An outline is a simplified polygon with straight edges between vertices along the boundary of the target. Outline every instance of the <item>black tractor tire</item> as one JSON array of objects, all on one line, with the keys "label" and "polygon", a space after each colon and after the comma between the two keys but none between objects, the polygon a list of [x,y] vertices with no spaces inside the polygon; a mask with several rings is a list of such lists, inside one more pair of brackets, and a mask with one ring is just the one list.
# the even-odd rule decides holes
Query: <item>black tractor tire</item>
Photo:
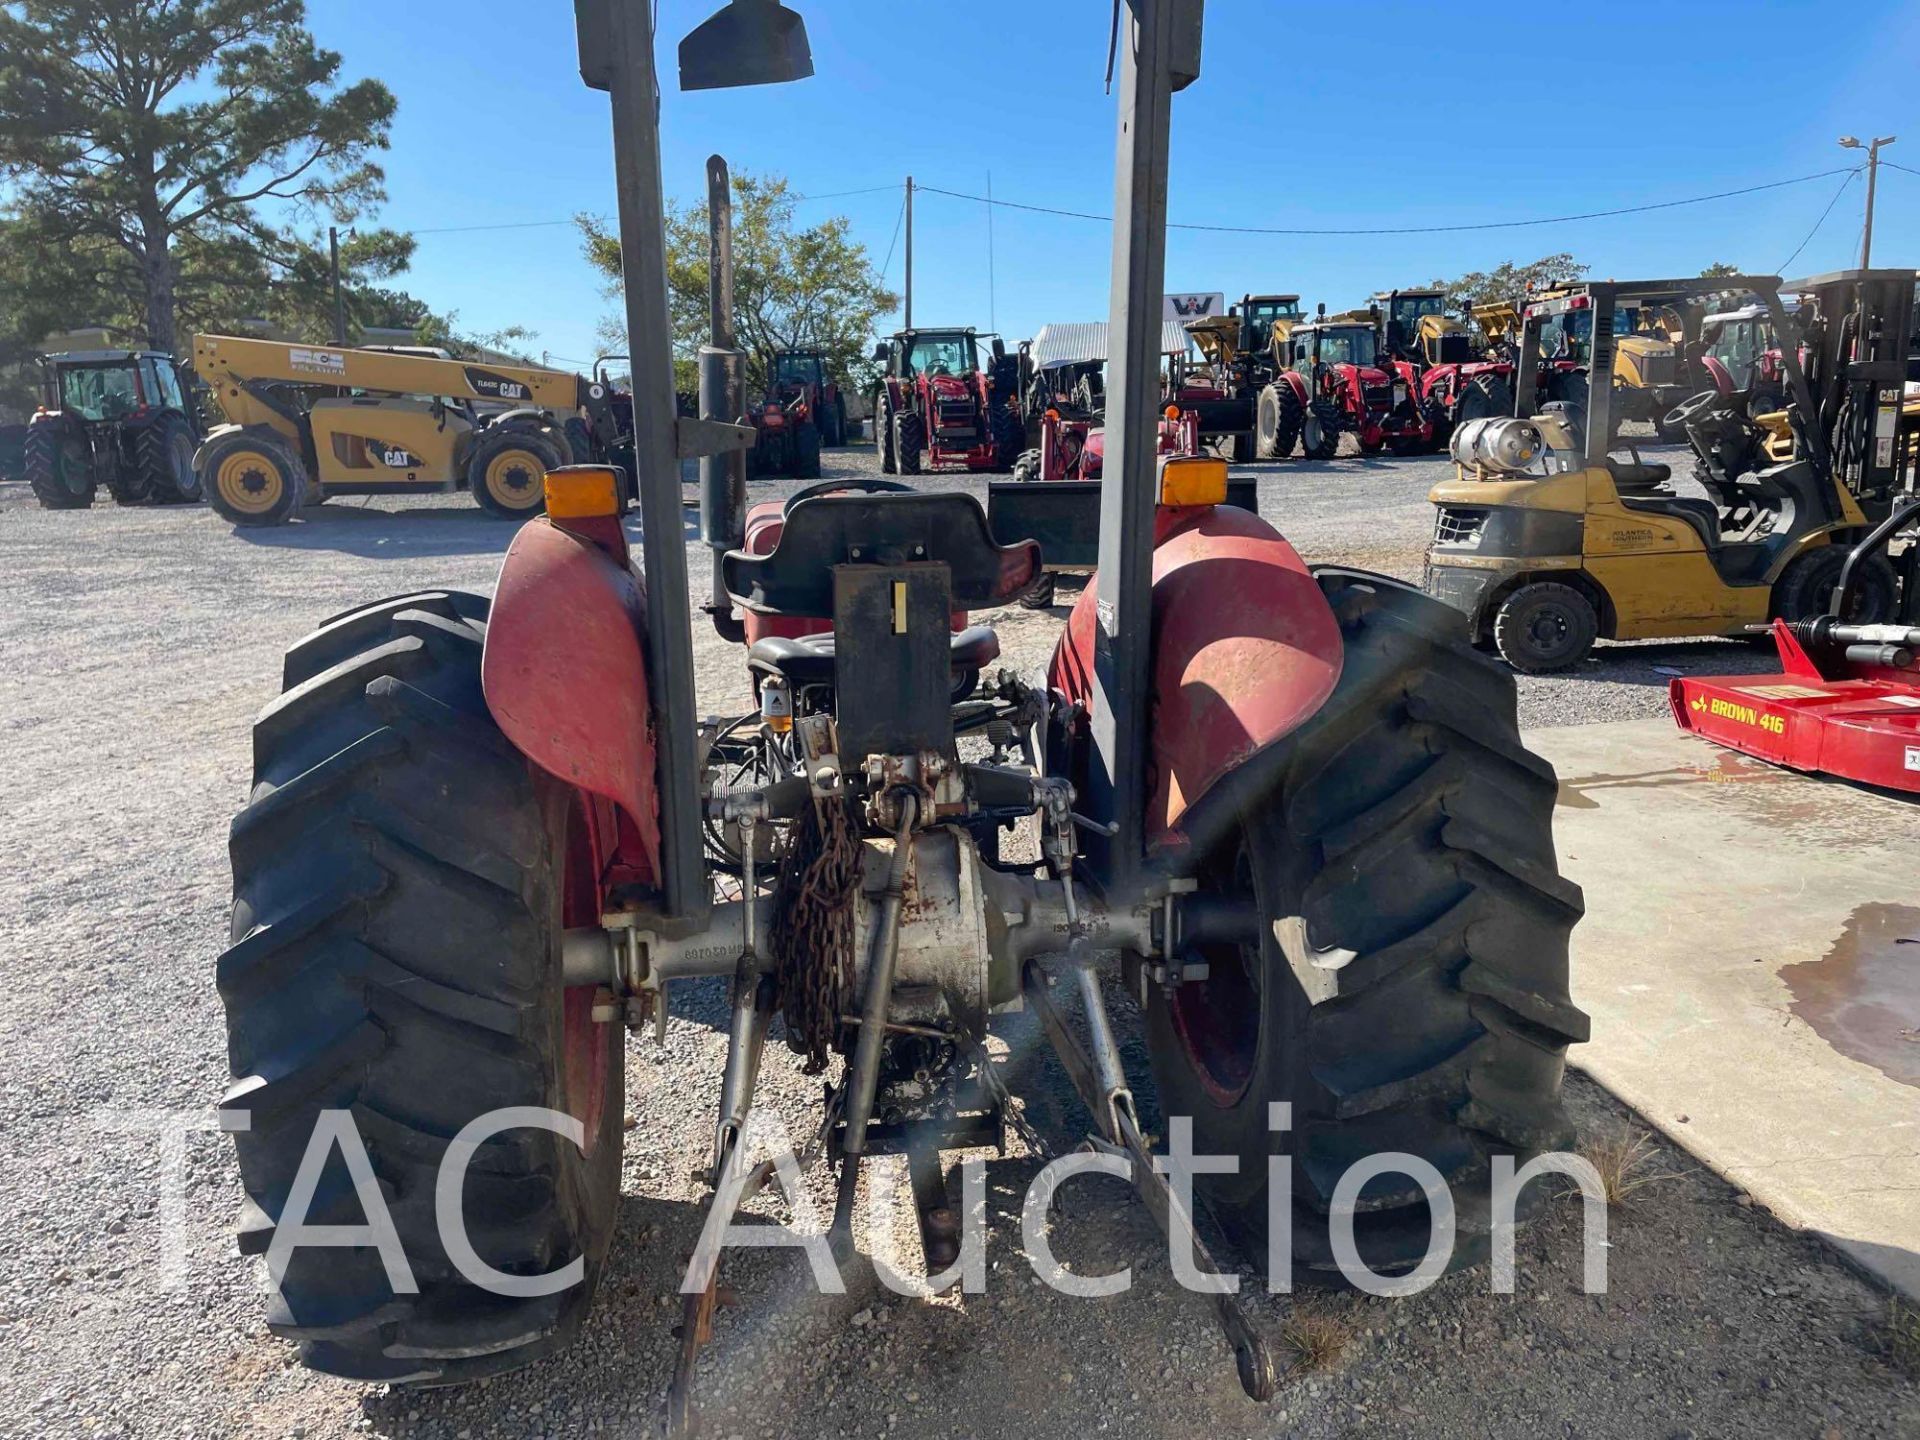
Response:
[{"label": "black tractor tire", "polygon": [[102,484],[118,507],[141,507],[156,502],[158,498],[153,492],[151,475],[141,462],[143,458],[139,449],[140,429],[123,423],[120,432],[109,440],[116,448],[116,462],[102,473]]},{"label": "black tractor tire", "polygon": [[202,485],[193,464],[196,447],[193,431],[183,415],[169,411],[139,431],[134,438],[137,463],[144,476],[147,493],[156,504],[198,503],[202,498]]},{"label": "black tractor tire", "polygon": [[790,440],[790,457],[792,478],[809,480],[821,478],[821,435],[817,426],[809,421],[797,427]]},{"label": "black tractor tire", "polygon": [[[1462,617],[1397,580],[1321,567],[1315,574],[1341,625],[1345,662],[1335,693],[1284,745],[1271,787],[1241,797],[1237,816],[1202,867],[1202,887],[1253,896],[1261,923],[1257,942],[1192,946],[1186,956],[1208,965],[1207,979],[1149,991],[1146,1026],[1164,1128],[1174,1116],[1193,1116],[1196,1152],[1239,1157],[1238,1173],[1197,1177],[1212,1207],[1252,1262],[1267,1264],[1269,1155],[1289,1154],[1295,1284],[1341,1286],[1328,1222],[1337,1181],[1356,1159],[1404,1151],[1431,1163],[1451,1186],[1458,1224],[1449,1270],[1477,1264],[1487,1256],[1493,1157],[1511,1155],[1518,1166],[1572,1136],[1560,1093],[1567,1045],[1587,1039],[1589,1022],[1568,997],[1568,935],[1584,909],[1578,887],[1558,875],[1551,825],[1558,786],[1552,768],[1521,744],[1513,678],[1471,648]],[[1393,1171],[1366,1183],[1353,1216],[1358,1256],[1382,1276],[1412,1271],[1428,1247],[1430,1208],[1417,1181]],[[1551,1188],[1535,1183],[1522,1195],[1524,1217]],[[1276,1101],[1292,1105],[1287,1129],[1272,1128]]]},{"label": "black tractor tire", "polygon": [[545,473],[561,466],[563,459],[554,443],[535,429],[515,427],[485,431],[474,445],[467,467],[467,484],[477,504],[490,515],[504,520],[525,520],[543,512]]},{"label": "black tractor tire", "polygon": [[[1827,615],[1851,547],[1844,544],[1824,544],[1801,554],[1788,563],[1773,586],[1769,611],[1773,618],[1800,621]],[[1856,572],[1851,602],[1842,620],[1849,624],[1884,624],[1894,620],[1900,586],[1894,569],[1882,553],[1864,557]]]},{"label": "black tractor tire", "polygon": [[1579,589],[1555,582],[1533,582],[1519,586],[1502,600],[1494,617],[1493,634],[1496,650],[1516,670],[1530,675],[1569,670],[1586,658],[1596,640],[1600,621],[1590,598]]},{"label": "black tractor tire", "polygon": [[1463,389],[1455,405],[1453,425],[1456,429],[1474,419],[1505,417],[1512,416],[1515,404],[1512,389],[1504,377],[1496,375],[1481,375],[1473,378]]},{"label": "black tractor tire", "polygon": [[1341,427],[1341,416],[1338,407],[1325,399],[1316,399],[1311,404],[1309,413],[1302,419],[1302,453],[1308,460],[1329,460],[1337,456]]},{"label": "black tractor tire", "polygon": [[1240,465],[1252,463],[1255,457],[1255,436],[1250,432],[1236,432],[1226,438],[1224,458],[1231,464]]},{"label": "black tractor tire", "polygon": [[23,471],[31,489],[42,509],[65,510],[92,507],[98,488],[92,469],[91,452],[83,433],[59,420],[43,420],[29,424],[23,444]]},{"label": "black tractor tire", "polygon": [[1290,458],[1298,443],[1305,414],[1298,396],[1289,385],[1275,383],[1265,386],[1256,399],[1255,460],[1268,461]]},{"label": "black tractor tire", "polygon": [[874,442],[879,455],[881,474],[890,475],[898,473],[895,430],[892,414],[883,392],[875,404],[873,418]]},{"label": "black tractor tire", "polygon": [[579,465],[596,463],[596,448],[591,428],[584,418],[570,415],[563,423],[561,433],[566,442],[568,452],[564,463]]},{"label": "black tractor tire", "polygon": [[916,475],[922,472],[926,434],[922,418],[916,413],[908,411],[893,416],[893,442],[898,474],[903,475]]},{"label": "black tractor tire", "polygon": [[1047,610],[1055,604],[1057,584],[1057,575],[1053,572],[1043,570],[1031,587],[1018,600],[1019,607],[1031,610]]},{"label": "black tractor tire", "polygon": [[306,501],[307,484],[304,469],[291,449],[277,436],[248,429],[219,436],[205,447],[201,467],[202,485],[212,510],[233,525],[251,528],[285,523]]},{"label": "black tractor tire", "polygon": [[1009,404],[998,407],[994,412],[991,421],[991,434],[993,446],[993,470],[997,473],[1012,473],[1027,447],[1026,427],[1015,405]]},{"label": "black tractor tire", "polygon": [[1015,481],[1024,483],[1040,481],[1043,474],[1043,458],[1041,449],[1027,449],[1017,458],[1011,470],[1011,478]]},{"label": "black tractor tire", "polygon": [[823,444],[828,448],[844,448],[848,442],[848,431],[844,397],[837,396],[832,402],[824,406],[822,415],[823,429]]},{"label": "black tractor tire", "polygon": [[[589,1305],[616,1219],[623,1131],[623,1027],[590,1022],[591,992],[561,989],[561,927],[581,907],[564,882],[576,813],[572,793],[537,770],[501,736],[479,687],[486,601],[432,592],[393,599],[335,618],[288,653],[285,692],[255,723],[252,797],[231,828],[234,900],[230,947],[217,962],[234,1080],[221,1109],[248,1126],[233,1135],[245,1194],[239,1249],[263,1254],[270,1245],[321,1112],[345,1110],[366,1150],[419,1292],[397,1294],[375,1249],[295,1248],[269,1299],[268,1328],[297,1343],[304,1365],[359,1382],[454,1384],[514,1368],[564,1345]],[[450,1141],[471,1120],[506,1106],[539,1106],[576,1115],[586,1127],[586,1154],[561,1135],[534,1127],[499,1132],[474,1154],[462,1194],[470,1241],[487,1266],[518,1275],[541,1275],[581,1259],[584,1283],[539,1299],[502,1296],[468,1282],[450,1260],[436,1222],[435,1183]],[[363,1213],[336,1145],[305,1217],[307,1224],[364,1224]]]}]

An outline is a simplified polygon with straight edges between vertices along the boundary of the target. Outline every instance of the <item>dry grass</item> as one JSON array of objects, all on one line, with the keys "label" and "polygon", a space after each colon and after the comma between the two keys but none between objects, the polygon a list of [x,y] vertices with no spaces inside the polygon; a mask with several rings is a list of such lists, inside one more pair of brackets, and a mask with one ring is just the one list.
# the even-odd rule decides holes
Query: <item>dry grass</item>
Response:
[{"label": "dry grass", "polygon": [[1889,1300],[1884,1337],[1885,1352],[1894,1364],[1912,1376],[1920,1377],[1920,1311],[1897,1296]]},{"label": "dry grass", "polygon": [[1600,1177],[1606,1202],[1611,1207],[1619,1207],[1638,1191],[1652,1184],[1679,1179],[1678,1175],[1653,1169],[1660,1152],[1651,1132],[1637,1126],[1623,1125],[1583,1136],[1577,1153],[1592,1165]]},{"label": "dry grass", "polygon": [[1281,1329],[1281,1338],[1297,1354],[1296,1369],[1303,1372],[1328,1370],[1344,1353],[1354,1338],[1353,1326],[1326,1301],[1296,1298]]}]

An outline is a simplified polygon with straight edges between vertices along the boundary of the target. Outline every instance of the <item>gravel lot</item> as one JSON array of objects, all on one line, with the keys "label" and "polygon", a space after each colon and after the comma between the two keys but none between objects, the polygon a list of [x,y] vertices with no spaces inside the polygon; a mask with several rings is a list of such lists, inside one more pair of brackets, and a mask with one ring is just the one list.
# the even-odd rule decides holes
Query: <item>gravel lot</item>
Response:
[{"label": "gravel lot", "polygon": [[[120,1128],[165,1111],[204,1125],[228,1077],[212,967],[227,925],[226,823],[247,787],[250,717],[273,695],[280,651],[324,615],[366,599],[435,585],[489,589],[509,533],[463,499],[331,505],[309,521],[275,531],[234,533],[203,510],[40,512],[19,485],[0,485],[0,794],[8,861],[0,904],[0,1030],[7,1059],[0,1119],[0,1434],[531,1436],[644,1432],[670,1377],[675,1284],[699,1223],[689,1170],[708,1142],[723,1053],[724,994],[717,983],[680,997],[665,1045],[633,1041],[622,1220],[613,1263],[588,1329],[565,1356],[476,1388],[423,1394],[354,1388],[306,1374],[264,1330],[254,1262],[235,1257],[229,1231],[241,1197],[226,1140],[198,1133],[184,1142],[184,1282],[169,1286],[155,1255],[167,1221],[158,1141]],[[1316,1306],[1351,1338],[1323,1369],[1299,1376],[1265,1409],[1244,1401],[1204,1303],[1174,1287],[1153,1222],[1115,1181],[1078,1182],[1053,1225],[1059,1255],[1077,1269],[1136,1268],[1131,1291],[1103,1302],[1071,1301],[1032,1280],[1018,1243],[1018,1197],[1040,1160],[1017,1147],[989,1164],[989,1292],[928,1302],[893,1297],[860,1275],[844,1297],[813,1297],[792,1251],[733,1252],[724,1271],[742,1303],[724,1312],[698,1387],[711,1435],[1081,1435],[1894,1436],[1920,1435],[1920,1384],[1886,1349],[1886,1302],[1827,1253],[1657,1144],[1642,1188],[1612,1215],[1609,1294],[1579,1292],[1578,1202],[1561,1199],[1521,1242],[1519,1294],[1491,1296],[1484,1273],[1457,1276],[1408,1301],[1342,1297]],[[1308,555],[1417,576],[1439,461],[1349,460],[1264,471],[1261,506]],[[1661,713],[1667,676],[1654,668],[1753,666],[1746,647],[1698,644],[1608,647],[1575,678],[1523,682],[1523,720],[1538,725]],[[1017,1016],[1002,1037],[1031,1117],[1052,1150],[1071,1149],[1084,1123],[1062,1077]],[[802,1134],[818,1092],[776,1048],[760,1092]],[[1037,667],[1051,645],[1059,614],[996,614],[1010,664]],[[703,632],[698,649],[705,703],[726,707],[742,692],[737,654]],[[1573,1080],[1573,1110],[1588,1135],[1610,1134],[1632,1119],[1588,1082]],[[1294,1301],[1261,1295],[1253,1310],[1275,1337],[1295,1323]],[[1120,1005],[1131,1070],[1148,1092],[1135,1016]],[[918,1253],[907,1221],[892,1236],[910,1270]]]}]

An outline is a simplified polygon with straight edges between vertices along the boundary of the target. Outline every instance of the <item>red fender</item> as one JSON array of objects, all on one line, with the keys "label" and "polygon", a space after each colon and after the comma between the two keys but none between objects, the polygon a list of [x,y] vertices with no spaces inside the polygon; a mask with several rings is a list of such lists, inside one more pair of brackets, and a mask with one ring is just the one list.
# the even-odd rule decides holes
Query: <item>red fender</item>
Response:
[{"label": "red fender", "polygon": [[[1182,825],[1195,805],[1229,775],[1285,737],[1318,710],[1336,686],[1344,660],[1339,626],[1317,582],[1294,548],[1267,523],[1246,511],[1224,506],[1159,511],[1153,566],[1153,675],[1149,727],[1150,774],[1146,817],[1149,842],[1156,847],[1187,844]],[[1096,576],[1081,595],[1051,661],[1050,684],[1071,699],[1091,704],[1097,619]]]},{"label": "red fender", "polygon": [[1303,408],[1310,405],[1312,397],[1306,380],[1296,372],[1288,369],[1280,372],[1276,378],[1276,383],[1284,382],[1292,389]]},{"label": "red fender", "polygon": [[543,517],[521,526],[504,559],[490,616],[482,663],[483,696],[506,737],[533,763],[565,783],[612,803],[622,815],[620,861],[639,878],[658,882],[660,846],[656,759],[645,655],[646,597],[641,578],[594,543],[565,532]]},{"label": "red fender", "polygon": [[1732,394],[1735,388],[1730,373],[1722,361],[1711,355],[1701,356],[1701,366],[1717,392],[1723,396]]}]

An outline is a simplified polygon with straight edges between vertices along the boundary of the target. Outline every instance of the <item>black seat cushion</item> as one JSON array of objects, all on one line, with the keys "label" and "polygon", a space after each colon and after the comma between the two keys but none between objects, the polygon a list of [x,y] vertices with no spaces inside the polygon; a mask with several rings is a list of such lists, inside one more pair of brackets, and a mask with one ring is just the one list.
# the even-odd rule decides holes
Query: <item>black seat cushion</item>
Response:
[{"label": "black seat cushion", "polygon": [[1608,456],[1606,463],[1618,491],[1649,489],[1671,480],[1671,467],[1663,463],[1621,461]]},{"label": "black seat cushion", "polygon": [[[835,664],[834,637],[830,632],[803,637],[767,637],[752,643],[747,654],[750,668],[783,676],[796,688],[834,684]],[[953,633],[950,638],[950,662],[955,671],[978,671],[1001,655],[997,634],[991,627],[974,625]]]}]

